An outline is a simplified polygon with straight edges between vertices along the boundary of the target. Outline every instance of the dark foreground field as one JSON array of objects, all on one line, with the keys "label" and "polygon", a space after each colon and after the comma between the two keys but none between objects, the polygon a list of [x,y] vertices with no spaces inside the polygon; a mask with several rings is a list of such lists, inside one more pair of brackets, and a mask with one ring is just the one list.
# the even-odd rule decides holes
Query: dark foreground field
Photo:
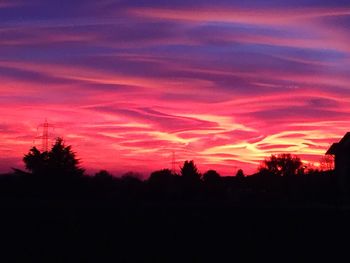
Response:
[{"label": "dark foreground field", "polygon": [[275,259],[281,262],[298,262],[305,259],[311,262],[321,259],[333,262],[349,262],[350,210],[333,206],[290,206],[289,208],[277,206],[272,207],[267,205],[257,207],[252,204],[241,206],[224,203],[215,203],[185,202],[179,203],[163,202],[130,202],[126,204],[107,202],[90,202],[67,200],[62,201],[14,200],[2,200],[0,204],[1,210],[0,224],[1,248],[1,262],[233,262],[262,261]]}]

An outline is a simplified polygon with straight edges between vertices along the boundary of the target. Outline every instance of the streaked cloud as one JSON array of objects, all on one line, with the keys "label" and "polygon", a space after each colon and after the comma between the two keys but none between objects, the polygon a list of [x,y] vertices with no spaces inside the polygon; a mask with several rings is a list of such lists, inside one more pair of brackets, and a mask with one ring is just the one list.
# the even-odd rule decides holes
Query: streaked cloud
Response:
[{"label": "streaked cloud", "polygon": [[273,153],[288,152],[299,154],[306,162],[317,163],[331,142],[338,139],[347,131],[350,124],[350,50],[349,46],[350,6],[346,1],[285,1],[277,3],[270,1],[174,1],[59,1],[1,1],[0,6],[0,109],[2,113],[0,128],[0,171],[6,171],[12,166],[21,166],[21,157],[33,144],[40,145],[38,125],[47,119],[55,125],[51,137],[62,136],[78,153],[88,171],[104,168],[116,173],[131,170],[145,172],[171,166],[172,152],[176,153],[178,162],[194,158],[202,171],[211,167],[225,174],[233,174],[239,167],[253,173],[262,159]]}]

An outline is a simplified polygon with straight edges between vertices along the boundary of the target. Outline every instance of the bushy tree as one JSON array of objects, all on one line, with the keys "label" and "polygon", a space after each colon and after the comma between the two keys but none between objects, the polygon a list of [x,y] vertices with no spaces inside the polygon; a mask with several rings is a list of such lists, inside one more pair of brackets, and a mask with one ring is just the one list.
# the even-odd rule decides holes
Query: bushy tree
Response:
[{"label": "bushy tree", "polygon": [[104,183],[111,183],[114,179],[113,175],[111,174],[106,170],[101,170],[95,174],[93,178],[95,182]]},{"label": "bushy tree", "polygon": [[34,174],[42,174],[46,172],[48,168],[48,152],[40,152],[36,147],[32,147],[29,151],[29,153],[24,156],[23,160],[25,164],[26,169],[33,173]]},{"label": "bushy tree", "polygon": [[203,174],[203,181],[206,183],[210,184],[218,182],[220,179],[220,175],[217,171],[213,170],[209,170]]},{"label": "bushy tree", "polygon": [[100,170],[100,171],[96,173],[94,177],[97,178],[103,178],[101,179],[108,178],[113,178],[113,175],[111,174],[106,170]]},{"label": "bushy tree", "polygon": [[39,175],[43,175],[72,176],[79,176],[83,174],[84,170],[79,167],[79,161],[76,157],[76,154],[72,151],[71,146],[66,146],[61,138],[57,138],[55,143],[52,147],[50,151],[46,152],[41,152],[35,147],[31,148],[28,154],[25,155],[23,159],[26,168],[34,174]]},{"label": "bushy tree", "polygon": [[290,154],[281,154],[277,155],[273,155],[264,161],[262,165],[259,169],[260,173],[265,175],[280,176],[294,176],[303,172],[303,166],[302,162],[299,157],[295,156],[293,156]]},{"label": "bushy tree", "polygon": [[174,176],[171,170],[167,169],[164,169],[160,170],[152,172],[148,180],[149,183],[152,184],[162,185],[171,183],[173,180]]},{"label": "bushy tree", "polygon": [[326,171],[333,170],[334,168],[334,157],[330,155],[327,155],[323,156],[320,160],[320,167],[319,167],[321,171]]},{"label": "bushy tree", "polygon": [[177,176],[173,174],[171,170],[167,169],[163,169],[156,171],[152,172],[148,180],[147,181],[148,189],[150,190],[149,195],[150,197],[155,198],[166,198],[170,196],[171,196],[177,192]]}]

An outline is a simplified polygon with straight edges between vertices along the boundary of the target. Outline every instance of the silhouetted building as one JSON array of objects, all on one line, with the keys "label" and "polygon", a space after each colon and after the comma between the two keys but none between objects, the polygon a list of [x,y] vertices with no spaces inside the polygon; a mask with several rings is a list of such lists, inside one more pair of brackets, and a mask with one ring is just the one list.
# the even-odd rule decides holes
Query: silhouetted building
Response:
[{"label": "silhouetted building", "polygon": [[344,193],[348,192],[349,188],[349,181],[348,177],[350,177],[350,132],[349,132],[337,143],[332,144],[331,146],[326,153],[328,155],[333,155],[334,157],[334,167],[335,175],[337,176],[340,190]]}]

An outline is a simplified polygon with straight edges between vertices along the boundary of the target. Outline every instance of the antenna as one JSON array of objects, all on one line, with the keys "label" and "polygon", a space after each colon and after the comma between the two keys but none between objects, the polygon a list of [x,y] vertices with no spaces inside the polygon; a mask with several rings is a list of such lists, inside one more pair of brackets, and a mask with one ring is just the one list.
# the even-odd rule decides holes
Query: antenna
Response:
[{"label": "antenna", "polygon": [[175,151],[172,151],[172,163],[171,161],[172,167],[172,173],[175,174],[176,172],[176,167],[175,169],[176,165]]},{"label": "antenna", "polygon": [[41,135],[35,138],[40,138],[42,142],[41,149],[42,152],[47,152],[49,147],[49,128],[54,126],[50,124],[49,124],[46,118],[45,121],[45,122],[39,125],[38,126],[38,131],[41,127],[42,129],[42,135]]}]

